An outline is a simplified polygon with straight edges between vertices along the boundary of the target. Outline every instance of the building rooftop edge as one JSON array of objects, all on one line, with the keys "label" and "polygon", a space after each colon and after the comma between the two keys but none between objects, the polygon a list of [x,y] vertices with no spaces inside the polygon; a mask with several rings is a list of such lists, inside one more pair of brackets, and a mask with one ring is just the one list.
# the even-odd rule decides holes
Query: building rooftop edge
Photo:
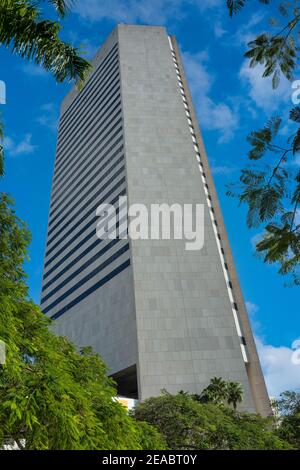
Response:
[{"label": "building rooftop edge", "polygon": [[[147,29],[157,29],[165,31],[168,35],[165,25],[151,25],[135,24],[117,23],[110,32],[104,41],[99,47],[95,53],[90,61],[94,67],[97,57],[101,50],[110,40],[113,35],[117,34],[120,29],[134,28]],[[73,85],[69,92],[66,94],[61,103],[60,110],[60,116],[62,116],[66,111],[71,103],[78,93],[78,89],[77,89],[76,85]],[[87,77],[86,80],[87,81],[93,72],[93,69]],[[68,104],[69,100],[71,102]]]}]

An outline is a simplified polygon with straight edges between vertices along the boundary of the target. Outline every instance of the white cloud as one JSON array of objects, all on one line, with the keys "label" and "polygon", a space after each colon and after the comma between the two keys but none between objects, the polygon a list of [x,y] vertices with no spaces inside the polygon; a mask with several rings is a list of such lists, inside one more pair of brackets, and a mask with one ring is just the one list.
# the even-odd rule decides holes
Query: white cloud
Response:
[{"label": "white cloud", "polygon": [[278,134],[284,137],[290,137],[290,135],[296,132],[298,128],[298,124],[289,119],[288,114],[287,112],[287,114],[284,118],[285,125],[281,127]]},{"label": "white cloud", "polygon": [[295,159],[294,163],[299,166],[300,166],[300,154],[298,154]]},{"label": "white cloud", "polygon": [[31,154],[35,151],[37,147],[36,146],[32,144],[31,139],[32,141],[32,135],[30,134],[26,134],[22,140],[18,142],[17,142],[13,139],[7,136],[4,140],[4,148],[13,156],[22,155],[26,155]]},{"label": "white cloud", "polygon": [[216,38],[220,38],[224,36],[227,32],[222,26],[221,22],[219,20],[215,22],[214,27],[214,31]]},{"label": "white cloud", "polygon": [[53,103],[48,103],[46,104],[45,104],[40,107],[41,113],[37,118],[36,121],[41,125],[48,128],[49,129],[54,132],[56,132],[58,127],[58,111],[54,105]]},{"label": "white cloud", "polygon": [[47,72],[46,71],[42,66],[29,62],[30,63],[25,63],[22,67],[23,73],[24,71],[26,75],[33,77],[45,77],[47,76]]},{"label": "white cloud", "polygon": [[224,6],[224,1],[222,0],[194,0],[196,1],[191,0],[187,3],[195,4],[199,7],[200,11],[203,11],[209,9],[215,8],[220,6]]},{"label": "white cloud", "polygon": [[251,238],[250,240],[253,250],[256,250],[256,245],[261,241],[262,241],[264,234],[264,232],[259,232],[261,233],[258,233],[252,237]]},{"label": "white cloud", "polygon": [[[275,91],[272,86],[272,77],[262,78],[264,70],[264,66],[260,64],[253,68],[249,68],[249,61],[245,60],[240,68],[239,77],[242,84],[248,91],[249,97],[259,110],[263,110],[267,114],[273,113],[279,109],[282,114],[282,107],[285,103],[287,108],[290,106],[292,92],[290,83],[282,74],[278,88]],[[254,39],[265,30],[266,24],[266,12],[259,11],[253,14],[247,23],[241,25],[232,39],[233,44],[244,49],[250,41]],[[281,129],[281,136],[288,131],[287,126]]]},{"label": "white cloud", "polygon": [[246,307],[249,315],[251,316],[255,315],[258,311],[259,309],[258,305],[250,301],[246,301]]},{"label": "white cloud", "polygon": [[247,300],[249,301],[246,301],[246,308],[248,312],[249,317],[253,331],[258,335],[262,329],[262,327],[261,323],[258,318],[257,314],[259,310],[259,306],[255,303],[251,301]]},{"label": "white cloud", "polygon": [[285,346],[274,346],[270,344],[267,344],[260,333],[261,328],[261,324],[257,317],[259,306],[250,300],[246,301],[246,306],[254,333],[256,345],[268,391],[270,397],[277,397],[283,392],[287,390],[294,390],[300,388],[300,363],[295,361],[295,350],[299,351],[300,345],[299,339],[294,341],[291,347]]},{"label": "white cloud", "polygon": [[270,396],[278,397],[283,392],[287,390],[294,390],[300,388],[300,364],[295,363],[293,359],[295,352],[292,347],[282,346],[277,347],[267,344],[260,338],[256,337],[256,343],[268,390]]},{"label": "white cloud", "polygon": [[186,15],[187,7],[192,5],[198,7],[202,12],[208,9],[218,7],[224,3],[223,0],[133,0],[101,0],[86,0],[83,2],[77,2],[74,6],[74,11],[84,18],[94,22],[105,19],[110,19],[118,22],[133,23],[140,22],[155,24],[164,24],[168,19],[184,17]]},{"label": "white cloud", "polygon": [[80,50],[81,55],[90,59],[94,56],[99,47],[99,42],[98,44],[94,43],[91,39],[86,38],[82,39],[77,31],[71,30],[67,34],[69,42],[75,47],[79,48]]},{"label": "white cloud", "polygon": [[10,151],[14,146],[14,144],[13,140],[9,137],[8,136],[4,138],[4,143],[3,141],[4,148],[6,151]]},{"label": "white cloud", "polygon": [[156,24],[159,23],[164,23],[168,17],[181,12],[182,0],[153,0],[149,1],[137,0],[102,0],[101,2],[98,0],[86,0],[83,2],[77,2],[74,6],[74,11],[80,14],[80,16],[91,21],[96,21],[104,19],[110,19],[119,22],[134,23],[140,21]]},{"label": "white cloud", "polygon": [[243,83],[248,87],[249,95],[255,103],[257,107],[263,110],[267,113],[276,111],[283,102],[289,104],[291,93],[291,84],[282,75],[279,86],[275,91],[272,87],[272,78],[270,77],[262,78],[264,67],[260,64],[253,68],[250,68],[248,60],[244,62],[240,70],[239,76]]},{"label": "white cloud", "polygon": [[54,112],[55,108],[54,104],[52,103],[46,103],[42,105],[41,105],[40,109],[43,111],[48,112]]},{"label": "white cloud", "polygon": [[241,25],[232,39],[231,42],[233,44],[240,47],[244,47],[260,33],[258,28],[265,17],[265,13],[261,12],[257,12],[252,15],[247,23]]},{"label": "white cloud", "polygon": [[87,58],[92,59],[93,57],[96,53],[99,47],[99,44],[97,45],[93,43],[88,39],[83,39],[80,43],[80,45],[82,52]]},{"label": "white cloud", "polygon": [[216,175],[227,175],[231,174],[236,171],[236,167],[223,165],[224,166],[220,165],[221,166],[212,166],[211,169],[212,169],[212,173]]},{"label": "white cloud", "polygon": [[238,117],[227,103],[221,102],[215,103],[209,95],[213,86],[214,76],[209,73],[205,63],[208,58],[207,53],[203,52],[192,54],[186,51],[183,55],[183,59],[187,76],[189,81],[196,109],[200,111],[201,119],[200,124],[207,129],[218,131],[220,135],[219,139],[219,143],[229,142],[233,137],[238,127]]}]

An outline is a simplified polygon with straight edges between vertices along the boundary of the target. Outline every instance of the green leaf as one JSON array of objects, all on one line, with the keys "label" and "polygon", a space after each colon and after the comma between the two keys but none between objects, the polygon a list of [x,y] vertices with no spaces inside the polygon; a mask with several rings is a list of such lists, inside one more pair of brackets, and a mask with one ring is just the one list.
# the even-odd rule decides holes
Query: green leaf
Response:
[{"label": "green leaf", "polygon": [[272,79],[272,85],[273,89],[274,89],[278,88],[280,80],[280,73],[278,69],[274,72]]},{"label": "green leaf", "polygon": [[295,154],[299,152],[300,150],[300,128],[299,128],[295,135],[293,139],[292,146],[293,150],[293,154]]},{"label": "green leaf", "polygon": [[230,16],[233,16],[233,14],[238,13],[244,6],[246,2],[246,0],[227,0],[227,7],[229,11]]},{"label": "green leaf", "polygon": [[300,123],[300,106],[296,106],[290,110],[289,118],[294,121],[298,123]]},{"label": "green leaf", "polygon": [[58,13],[62,18],[70,11],[73,4],[74,4],[74,0],[47,0],[52,4],[53,4]]},{"label": "green leaf", "polygon": [[288,10],[285,5],[284,3],[280,3],[278,7],[278,9],[281,15],[285,17],[289,16],[288,15]]},{"label": "green leaf", "polygon": [[268,149],[270,149],[270,146],[273,140],[277,135],[282,121],[280,117],[272,117],[263,128],[257,131],[252,131],[247,138],[248,142],[254,147],[249,151],[248,155],[251,160],[257,160],[262,158]]},{"label": "green leaf", "polygon": [[[138,405],[131,413],[138,422],[145,422],[156,427],[166,441],[168,448],[179,450],[194,450],[205,449],[209,450],[276,449],[293,448],[287,442],[277,436],[273,420],[263,418],[259,415],[238,412],[234,409],[242,399],[243,391],[239,383],[227,382],[220,378],[213,378],[209,385],[212,401],[203,402],[199,396],[183,393],[163,395],[147,399]],[[219,401],[219,392],[224,395],[224,404]],[[213,402],[213,397],[218,397],[217,403]]]},{"label": "green leaf", "polygon": [[[0,2],[0,44],[7,48],[11,49],[13,53],[20,55],[20,57],[30,60],[43,67],[48,71],[52,73],[58,82],[69,81],[82,82],[91,68],[91,64],[80,56],[80,51],[67,43],[63,42],[58,36],[62,26],[57,22],[46,20],[42,20],[38,10],[34,3],[30,4],[25,0],[19,0],[17,3],[10,0],[4,0]],[[53,2],[62,15],[66,10],[67,6],[70,2],[57,1]]]}]

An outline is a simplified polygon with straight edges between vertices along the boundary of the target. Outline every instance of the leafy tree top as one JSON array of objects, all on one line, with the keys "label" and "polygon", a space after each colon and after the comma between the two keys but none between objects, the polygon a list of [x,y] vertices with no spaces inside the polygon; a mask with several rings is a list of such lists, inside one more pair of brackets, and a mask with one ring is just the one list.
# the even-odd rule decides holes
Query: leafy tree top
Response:
[{"label": "leafy tree top", "polygon": [[[299,156],[300,148],[300,107],[296,106],[290,110],[289,117],[290,121],[289,125],[293,130],[289,137],[285,140],[280,131],[283,127],[283,118],[278,116],[271,117],[263,128],[250,133],[248,140],[251,147],[248,156],[248,164],[241,170],[239,181],[228,186],[227,194],[238,198],[239,202],[247,205],[247,224],[250,228],[264,225],[264,233],[261,241],[256,244],[256,251],[266,263],[277,264],[281,275],[288,275],[289,281],[286,285],[300,285],[300,171],[296,169],[295,158]],[[293,80],[293,74],[299,62],[300,39],[300,12],[298,0],[278,2],[278,17],[270,19],[270,30],[259,35],[248,44],[248,49],[245,55],[249,60],[249,66],[253,68],[259,64],[263,66],[263,78],[272,76],[272,87],[277,88],[281,75],[289,80]],[[239,12],[248,2],[244,0],[227,0],[227,6],[231,16]],[[260,0],[261,4],[269,5],[272,0]]]},{"label": "leafy tree top", "polygon": [[[57,82],[74,81],[81,86],[85,78],[91,67],[90,63],[80,56],[80,50],[63,41],[58,37],[61,30],[61,22],[43,19],[39,6],[44,2],[41,0],[39,2],[32,0],[1,0],[0,5],[0,45],[10,49],[14,53],[19,55],[23,58],[34,61],[36,64],[40,65],[53,74]],[[71,6],[73,2],[64,0],[48,0],[55,8],[60,18],[64,18]]]},{"label": "leafy tree top", "polygon": [[255,414],[239,413],[227,406],[222,406],[211,403],[200,403],[192,395],[183,392],[173,395],[165,391],[160,397],[150,398],[136,407],[131,414],[138,420],[144,421],[156,426],[165,439],[169,448],[179,450],[198,450],[202,449],[221,450],[264,449],[264,450],[291,449],[291,445],[276,435],[271,419],[267,419]]}]

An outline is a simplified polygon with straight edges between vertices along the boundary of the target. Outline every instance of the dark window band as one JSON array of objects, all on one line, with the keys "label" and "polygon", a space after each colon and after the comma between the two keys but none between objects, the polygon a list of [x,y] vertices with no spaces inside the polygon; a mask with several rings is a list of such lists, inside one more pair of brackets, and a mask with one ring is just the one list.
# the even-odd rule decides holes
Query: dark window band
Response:
[{"label": "dark window band", "polygon": [[[94,169],[98,162],[98,158],[102,161],[113,149],[123,141],[123,134],[120,135],[122,131],[122,127],[119,127],[110,138],[110,141],[112,141],[119,135],[119,137],[106,149],[108,141],[104,146],[94,153],[95,149],[94,149],[86,155],[86,159],[92,155],[91,159],[87,161],[85,160],[81,162],[79,166],[74,168],[73,171],[68,174],[68,177],[64,180],[62,185],[55,191],[56,197],[52,195],[50,208],[54,209],[55,205],[64,195],[64,188],[68,189],[72,187],[72,186],[76,187],[76,178],[77,177],[73,178],[74,175],[78,174],[78,172],[82,173],[88,169],[86,176],[88,176],[92,170],[92,168]],[[90,166],[96,159],[96,163],[91,168]],[[86,162],[82,168],[81,165]],[[69,180],[69,183],[66,187],[66,184]]]},{"label": "dark window band", "polygon": [[[73,272],[56,287],[41,299],[41,303],[43,303],[61,289],[89,266],[100,258],[108,251],[116,245],[121,239],[115,238],[117,239],[112,240],[99,251],[88,260],[84,263],[80,265],[78,269]],[[99,245],[103,241],[98,239],[97,240]],[[48,285],[53,282],[55,280],[51,280]],[[61,276],[56,276],[59,277]]]},{"label": "dark window band", "polygon": [[[81,206],[77,212],[72,215],[71,219],[74,220],[83,212],[94,202],[95,198],[99,197],[103,192],[119,175],[124,174],[125,170],[124,164],[120,169],[116,171],[112,177],[104,183],[98,191],[94,194]],[[75,206],[68,210],[68,211],[63,218],[58,221],[48,232],[48,238],[49,244],[56,239],[59,234],[66,228],[70,225],[71,220],[66,220],[67,217],[71,215],[74,210],[79,206]],[[49,236],[57,227],[61,226],[60,231],[56,232],[50,239]],[[87,218],[92,212],[92,210],[89,210],[84,214]],[[75,222],[74,226],[78,225],[78,222]],[[99,186],[99,183],[96,184]]]},{"label": "dark window band", "polygon": [[[87,217],[93,213],[97,208],[99,204],[104,203],[109,203],[108,198],[115,191],[124,183],[125,183],[125,176],[118,181],[108,193],[99,201],[85,215],[85,217]],[[62,241],[67,237],[74,232],[74,228],[82,222],[82,219],[81,222],[77,223],[76,225],[71,227],[53,246],[48,248],[46,255],[47,256],[58,246],[59,246]],[[80,231],[76,233],[75,238],[75,239],[82,233],[81,229]],[[90,226],[90,222],[85,225],[85,229],[86,228]]]},{"label": "dark window band", "polygon": [[[119,90],[120,84],[119,75],[117,75],[108,85],[104,90],[99,93],[95,95],[95,98],[89,108],[83,113],[80,109],[74,120],[70,125],[68,129],[64,138],[64,142],[68,142],[73,139],[74,133],[78,133],[77,130],[81,128],[80,126],[102,109],[107,103],[116,93],[117,90]],[[64,163],[60,161],[55,162],[55,170],[56,172],[58,167]]]},{"label": "dark window band", "polygon": [[61,144],[57,144],[57,159],[55,163],[55,172],[58,167],[62,165],[65,159],[66,148],[67,150],[69,145],[73,140],[74,135],[78,135],[80,130],[82,129],[82,125],[90,121],[100,112],[110,99],[110,97],[114,95],[114,91],[119,84],[119,72],[117,69],[117,73],[115,72],[108,78],[108,82],[107,86],[99,91],[95,96],[89,105],[89,107],[84,107],[81,109],[79,109],[77,114],[71,122],[66,131]]},{"label": "dark window band", "polygon": [[71,104],[61,117],[61,122],[63,125],[68,122],[68,121],[72,116],[72,111],[76,110],[85,96],[93,85],[100,74],[103,73],[105,67],[115,55],[118,55],[117,44],[116,44],[98,67],[89,78],[88,82],[80,94],[77,95]]},{"label": "dark window band", "polygon": [[89,93],[91,89],[99,79],[99,75],[101,76],[109,64],[117,56],[118,58],[118,50],[113,50],[113,48],[110,52],[102,62],[93,72],[89,79],[86,83],[81,93],[77,94],[71,104],[63,114],[61,118],[63,124],[66,124],[72,117],[73,113],[77,110],[81,103],[85,98],[87,93]]},{"label": "dark window band", "polygon": [[[61,208],[49,223],[49,228],[62,214],[64,219],[59,220],[53,227],[51,230],[53,230],[60,225],[63,220],[77,207],[79,201],[74,202],[77,197],[81,194],[81,200],[80,202],[86,198],[98,186],[100,182],[95,178],[112,162],[109,158],[99,169],[97,173],[93,174],[93,178],[94,184],[85,192],[80,188],[77,192],[73,194],[71,199],[65,204],[63,208]],[[115,161],[101,176],[101,184],[109,174],[124,160],[124,156],[123,155]],[[67,214],[64,213],[67,208],[73,204],[72,208],[71,208]],[[91,180],[86,182],[86,186],[90,184]],[[48,230],[48,235],[50,234],[50,230]]]},{"label": "dark window band", "polygon": [[[93,243],[85,248],[84,250],[80,252],[78,256],[71,261],[60,271],[50,279],[47,283],[42,285],[42,293],[64,274],[68,271],[75,265],[82,260],[82,258],[92,251],[95,248],[100,245],[103,241],[96,237]],[[62,260],[60,262],[43,275],[43,283],[50,274],[51,272],[56,269],[62,264]],[[116,229],[118,229],[120,223],[118,220],[116,224]],[[119,212],[119,208],[116,209],[116,214],[120,213]],[[69,251],[67,259],[71,256]],[[94,233],[95,236],[96,229]]]},{"label": "dark window band", "polygon": [[[112,112],[111,108],[118,100],[120,103],[120,95],[115,96],[119,90],[118,84],[115,85],[118,87],[113,87],[110,91],[108,95],[106,95],[104,99],[100,101],[99,106],[92,109],[88,116],[84,117],[80,115],[78,126],[74,124],[70,130],[70,134],[68,138],[65,142],[64,148],[62,150],[62,157],[66,158],[65,157],[72,148],[77,145],[76,140],[81,139],[86,136],[91,129],[93,129],[95,122],[103,118],[107,119],[109,113]],[[56,162],[55,167],[55,172],[57,172],[59,168],[60,164]]]},{"label": "dark window band", "polygon": [[[57,151],[59,156],[60,156],[65,146],[65,142],[69,141],[69,136],[73,129],[80,124],[80,116],[83,120],[83,118],[92,114],[101,98],[103,100],[109,93],[112,86],[119,78],[119,65],[117,59],[110,67],[103,79],[95,88],[93,92],[92,91],[87,94],[85,100],[77,110],[73,112],[72,118],[69,123],[67,123],[62,132],[61,129],[61,121],[60,124],[57,145]],[[95,99],[97,96],[97,102]]]},{"label": "dark window band", "polygon": [[[67,198],[71,195],[73,199],[78,195],[78,191],[73,197],[73,191],[83,183],[86,179],[98,166],[101,162],[105,160],[105,158],[110,152],[112,149],[111,147],[108,152],[107,150],[89,170],[82,178],[77,181],[72,181],[64,188],[64,192],[61,194],[61,198],[63,195],[63,199],[57,203],[55,207],[50,206],[51,210],[49,215],[50,219],[55,212],[56,212],[59,207],[65,203]],[[123,145],[120,145],[118,149],[108,158],[106,164],[112,161],[123,149]],[[118,145],[123,139],[122,136],[117,143],[114,144],[113,148]],[[94,176],[97,176],[101,171],[99,170],[94,173]],[[72,186],[73,186],[72,190],[68,192],[66,191]],[[60,197],[56,198],[60,200]],[[99,154],[96,155],[99,156]]]},{"label": "dark window band", "polygon": [[[100,135],[111,126],[114,120],[117,116],[117,114],[107,120],[107,119],[100,121],[98,125],[93,130],[93,134],[95,135],[94,139],[90,139],[83,144],[79,149],[78,152],[74,153],[70,152],[68,155],[69,158],[64,162],[68,165],[67,166],[58,170],[54,178],[53,186],[57,187],[59,182],[63,179],[64,175],[68,172],[68,166],[73,166],[75,162],[79,161],[86,151],[88,151],[95,143],[99,144],[104,142],[105,138],[109,136],[110,131],[106,132],[98,142],[98,140]],[[113,130],[116,125],[122,121],[122,117],[120,117],[117,124],[110,129]],[[78,157],[74,162],[74,158],[78,156]],[[106,122],[106,125],[102,125]]]},{"label": "dark window band", "polygon": [[[82,165],[86,162],[85,168],[90,165],[93,161],[95,157],[94,153],[97,149],[97,155],[107,148],[107,147],[119,133],[123,130],[121,122],[122,118],[117,121],[109,124],[113,125],[100,140],[98,134],[93,141],[95,144],[87,153],[83,152],[78,157],[73,163],[72,167],[72,171],[67,170],[66,174],[61,175],[60,181],[56,188],[53,192],[53,195],[57,194],[61,188],[63,189],[66,182],[75,174],[79,171],[82,171]],[[103,143],[103,145],[99,150],[97,146],[101,143]],[[116,129],[113,134],[110,133]],[[78,166],[74,166],[76,162]],[[91,160],[87,160],[91,157],[92,156]],[[89,149],[87,148],[85,151]]]},{"label": "dark window band", "polygon": [[[115,149],[116,146],[123,142],[123,135],[116,139],[112,145],[102,154],[101,148],[97,153],[95,153],[92,159],[86,163],[84,167],[79,170],[82,174],[87,168],[88,170],[84,178],[90,175],[91,172],[97,167],[98,163],[102,161],[105,157],[109,155],[111,151]],[[54,197],[51,204],[51,209],[54,209],[62,203],[63,201],[56,203],[64,196],[65,192],[61,192]],[[71,180],[67,186],[64,185],[63,189],[69,190],[68,189],[73,186],[76,187],[76,182],[75,178],[71,178],[72,174],[66,179],[65,183],[71,179]],[[96,159],[96,163],[91,167],[90,166]],[[115,139],[116,133],[111,137]],[[124,146],[122,144],[120,148]],[[99,156],[99,162],[97,159]]]},{"label": "dark window band", "polygon": [[[113,278],[130,266],[130,259],[128,259],[117,268],[115,269],[103,278],[80,295],[59,311],[50,317],[54,320],[58,318],[65,313],[70,309],[96,290],[104,285],[108,282]],[[44,313],[47,313],[48,309],[44,309]]]},{"label": "dark window band", "polygon": [[64,300],[75,291],[81,287],[87,282],[103,270],[112,263],[129,250],[129,242],[120,249],[109,258],[88,274],[81,279],[76,284],[66,291],[59,297],[54,301],[47,307],[43,309],[46,314],[50,309],[54,307]]},{"label": "dark window band", "polygon": [[[62,264],[72,256],[83,245],[93,237],[95,236],[95,229],[97,221],[97,215],[93,220],[89,222],[64,245],[60,248],[58,252],[53,255],[44,265],[44,269],[52,263],[56,259],[61,255],[64,254],[55,265],[54,265],[44,274],[43,279],[45,279]],[[84,239],[83,239],[76,245],[70,250],[66,252],[67,248],[81,235],[91,226],[93,227],[92,231],[87,234]],[[120,197],[126,194],[125,188],[122,192],[118,194],[112,201],[108,202],[113,205],[117,202]]]},{"label": "dark window band", "polygon": [[95,136],[97,132],[96,139],[100,137],[103,132],[112,124],[114,120],[121,115],[121,108],[119,100],[112,110],[108,110],[109,114],[101,119],[95,121],[95,125],[91,127],[87,133],[81,136],[80,135],[78,140],[74,138],[74,141],[68,152],[68,160],[73,160],[76,156],[81,154],[90,148],[91,144],[89,143],[95,141],[90,139]]},{"label": "dark window band", "polygon": [[80,119],[79,126],[72,127],[72,131],[66,143],[67,150],[70,150],[76,143],[77,138],[81,138],[81,135],[86,136],[88,130],[93,128],[94,122],[105,117],[107,119],[108,116],[112,111],[111,107],[117,103],[121,103],[120,96],[118,93],[117,95],[118,89],[112,89],[110,93],[105,100],[101,101],[101,106],[91,113],[85,121],[83,118]]}]

